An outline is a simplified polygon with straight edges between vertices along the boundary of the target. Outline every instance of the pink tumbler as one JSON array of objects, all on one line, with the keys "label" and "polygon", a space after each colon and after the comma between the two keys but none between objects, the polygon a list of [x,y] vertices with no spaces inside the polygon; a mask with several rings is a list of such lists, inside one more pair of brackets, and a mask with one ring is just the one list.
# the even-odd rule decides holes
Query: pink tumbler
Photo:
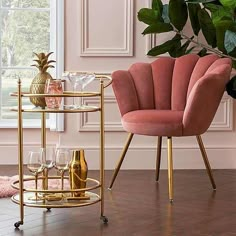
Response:
[{"label": "pink tumbler", "polygon": [[[53,95],[57,94],[61,94],[63,93],[62,82],[60,79],[49,79],[46,81],[45,88],[45,94],[53,94]],[[61,103],[62,97],[57,97],[53,96],[55,97],[45,97],[46,104],[48,108],[59,108]]]}]

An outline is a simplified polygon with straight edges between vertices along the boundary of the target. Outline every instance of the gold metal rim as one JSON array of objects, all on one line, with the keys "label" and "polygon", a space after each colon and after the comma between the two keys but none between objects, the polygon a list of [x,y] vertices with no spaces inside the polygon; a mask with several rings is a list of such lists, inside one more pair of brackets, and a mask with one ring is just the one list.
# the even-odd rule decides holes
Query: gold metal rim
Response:
[{"label": "gold metal rim", "polygon": [[[63,203],[60,204],[62,205],[56,204],[49,204],[40,202],[36,203],[31,203],[26,201],[25,200],[23,205],[28,207],[45,208],[64,208],[81,207],[90,205],[95,204],[101,201],[101,199],[99,195],[95,193],[91,192],[85,192],[88,194],[94,197],[94,200],[90,200],[84,201],[85,202],[79,200],[72,202],[71,201],[69,205],[67,202]],[[16,194],[11,197],[12,202],[13,202],[19,205],[20,203],[21,202],[17,199],[19,196],[19,194]],[[26,194],[25,192],[24,195]]]},{"label": "gold metal rim", "polygon": [[[89,91],[81,92],[65,91],[61,94],[33,94],[26,92],[22,92],[21,97],[90,97],[98,96],[102,95],[98,92]],[[9,94],[12,96],[18,96],[18,93],[16,92],[12,93]]]},{"label": "gold metal rim", "polygon": [[[86,108],[78,109],[80,108],[76,109],[64,109],[66,110],[62,109],[58,108],[59,109],[54,108],[56,109],[49,109],[45,108],[47,109],[35,108],[34,110],[32,109],[24,109],[24,106],[23,109],[20,111],[24,112],[33,113],[75,113],[90,112],[94,112],[99,111],[102,109],[100,108],[95,106],[94,105],[92,109],[91,106],[88,106],[88,108],[84,107]],[[16,112],[18,111],[17,108],[12,108],[11,111],[16,111]]]},{"label": "gold metal rim", "polygon": [[[101,187],[101,185],[99,181],[95,179],[91,178],[87,178],[87,181],[95,183],[95,185],[85,188],[77,189],[59,190],[61,189],[56,190],[52,190],[48,189],[49,190],[37,189],[39,190],[34,189],[24,188],[23,191],[25,192],[29,192],[46,193],[64,193],[81,192],[88,191],[96,189]],[[19,186],[18,186],[15,184],[19,184],[19,180],[15,180],[11,185],[13,188],[19,190]],[[35,180],[35,178],[31,177],[29,178],[23,178],[23,180],[24,182],[31,181]],[[58,176],[48,176],[48,179],[59,179],[62,177]],[[40,176],[38,179],[44,179],[44,178]],[[69,177],[65,176],[65,179],[69,179]]]}]

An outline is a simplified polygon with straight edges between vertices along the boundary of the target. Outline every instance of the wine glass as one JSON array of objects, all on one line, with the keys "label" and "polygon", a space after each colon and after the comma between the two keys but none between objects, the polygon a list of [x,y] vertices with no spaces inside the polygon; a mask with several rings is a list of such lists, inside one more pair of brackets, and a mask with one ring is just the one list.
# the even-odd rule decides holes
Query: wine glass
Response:
[{"label": "wine glass", "polygon": [[[57,148],[56,153],[55,168],[60,172],[61,178],[61,190],[65,189],[64,188],[64,173],[69,170],[69,167],[71,159],[70,153],[69,149],[65,148]],[[63,198],[63,193],[62,196]]]},{"label": "wine glass", "polygon": [[[37,191],[38,185],[38,174],[42,172],[44,169],[45,168],[43,164],[42,157],[42,152],[40,151],[30,151],[28,155],[27,166],[28,170],[35,176],[35,188]],[[37,202],[38,199],[38,195],[36,191],[35,196]]]},{"label": "wine glass", "polygon": [[49,170],[53,168],[55,164],[55,148],[53,147],[48,147],[44,148],[41,148],[42,156],[43,164],[46,169]]},{"label": "wine glass", "polygon": [[48,174],[49,170],[53,168],[55,165],[55,148],[53,147],[44,147],[46,148],[41,148],[42,155],[42,159],[45,170],[44,168],[44,176],[45,178],[43,182],[45,184],[43,185],[44,189],[48,189]]},{"label": "wine glass", "polygon": [[[84,88],[96,78],[96,77],[94,73],[84,72],[65,72],[63,75],[63,77],[68,78],[73,88],[73,92],[79,91],[82,93],[84,92]],[[79,104],[75,104],[75,97],[73,97],[73,105],[70,107],[74,109],[79,108],[85,108],[86,106],[82,104],[78,105]]]}]

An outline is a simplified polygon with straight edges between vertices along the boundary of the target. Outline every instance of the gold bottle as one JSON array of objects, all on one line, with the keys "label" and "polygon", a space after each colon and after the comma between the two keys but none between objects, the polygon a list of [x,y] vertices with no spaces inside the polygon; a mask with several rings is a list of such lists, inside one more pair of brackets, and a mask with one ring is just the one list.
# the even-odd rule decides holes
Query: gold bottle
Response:
[{"label": "gold bottle", "polygon": [[[71,161],[70,170],[70,186],[72,190],[75,189],[87,188],[86,187],[86,182],[88,170],[87,165],[84,154],[84,150],[82,149],[78,150],[73,150],[72,163]],[[84,191],[82,192],[76,192],[72,193],[72,197],[80,197],[85,196],[85,192]]]}]

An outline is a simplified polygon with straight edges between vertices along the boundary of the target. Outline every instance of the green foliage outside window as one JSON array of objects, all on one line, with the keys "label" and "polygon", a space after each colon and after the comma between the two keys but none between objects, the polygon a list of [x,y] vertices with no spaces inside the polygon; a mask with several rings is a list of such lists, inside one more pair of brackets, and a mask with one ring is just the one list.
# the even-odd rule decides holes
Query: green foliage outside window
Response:
[{"label": "green foliage outside window", "polygon": [[50,0],[1,0],[1,12],[0,16],[1,30],[1,68],[2,66],[1,75],[1,98],[2,102],[0,115],[2,119],[6,119],[10,118],[15,119],[15,114],[9,111],[9,109],[14,103],[13,98],[9,96],[9,92],[16,91],[17,79],[21,77],[23,88],[27,91],[32,80],[37,73],[37,70],[29,66],[33,63],[34,56],[33,52],[50,52]]}]

